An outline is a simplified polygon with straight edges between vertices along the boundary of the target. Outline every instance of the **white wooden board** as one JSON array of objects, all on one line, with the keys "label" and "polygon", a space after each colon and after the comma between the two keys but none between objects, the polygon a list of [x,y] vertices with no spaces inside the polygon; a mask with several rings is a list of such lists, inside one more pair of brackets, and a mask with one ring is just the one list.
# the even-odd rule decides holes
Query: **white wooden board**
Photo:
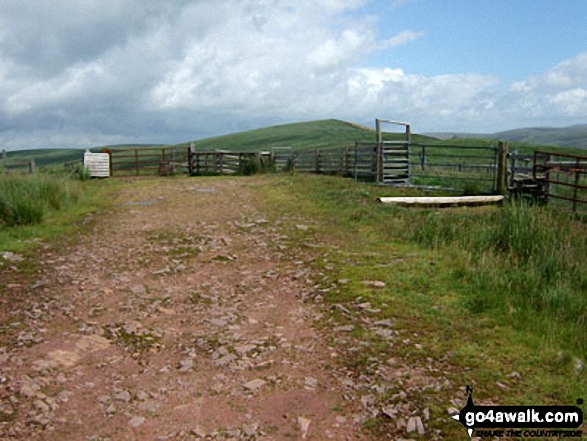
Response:
[{"label": "white wooden board", "polygon": [[428,205],[433,206],[456,205],[488,204],[501,202],[504,198],[504,196],[499,195],[497,196],[471,196],[449,197],[382,197],[377,199],[377,202],[386,203],[390,203],[409,206],[424,206]]},{"label": "white wooden board", "polygon": [[92,153],[86,152],[84,155],[84,166],[89,172],[91,177],[109,177],[110,175],[109,155],[106,153]]}]

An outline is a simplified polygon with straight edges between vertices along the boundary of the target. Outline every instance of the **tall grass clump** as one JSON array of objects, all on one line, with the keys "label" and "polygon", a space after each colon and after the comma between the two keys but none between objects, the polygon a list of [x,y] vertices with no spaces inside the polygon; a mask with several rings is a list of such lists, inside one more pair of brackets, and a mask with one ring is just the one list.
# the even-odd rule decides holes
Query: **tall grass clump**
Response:
[{"label": "tall grass clump", "polygon": [[454,213],[420,212],[405,213],[410,240],[442,252],[446,250],[461,261],[455,274],[465,281],[468,288],[465,304],[472,312],[489,312],[521,327],[529,327],[551,339],[563,338],[587,356],[587,341],[584,337],[587,330],[587,225],[567,214],[519,203],[511,203],[498,210],[488,213],[458,211]]},{"label": "tall grass clump", "polygon": [[28,225],[40,223],[49,211],[57,211],[64,207],[77,202],[83,196],[83,190],[79,183],[70,179],[42,174],[33,175],[10,175],[0,176],[0,225],[11,227],[21,225]]}]

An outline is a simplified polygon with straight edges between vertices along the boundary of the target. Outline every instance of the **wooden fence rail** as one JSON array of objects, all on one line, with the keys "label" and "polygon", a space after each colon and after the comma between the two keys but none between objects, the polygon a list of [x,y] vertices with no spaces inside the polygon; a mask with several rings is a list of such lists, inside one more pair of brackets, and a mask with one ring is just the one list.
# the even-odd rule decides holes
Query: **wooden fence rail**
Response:
[{"label": "wooden fence rail", "polygon": [[36,170],[36,166],[34,158],[28,161],[9,161],[8,159],[6,150],[2,150],[2,168],[4,173],[6,174],[14,172],[22,173],[26,173],[33,174]]},{"label": "wooden fence rail", "polygon": [[566,206],[573,212],[582,211],[587,213],[587,156],[583,156],[551,152],[537,151],[534,153],[533,180],[542,184],[544,188],[544,192],[547,199],[551,199],[558,204]]}]

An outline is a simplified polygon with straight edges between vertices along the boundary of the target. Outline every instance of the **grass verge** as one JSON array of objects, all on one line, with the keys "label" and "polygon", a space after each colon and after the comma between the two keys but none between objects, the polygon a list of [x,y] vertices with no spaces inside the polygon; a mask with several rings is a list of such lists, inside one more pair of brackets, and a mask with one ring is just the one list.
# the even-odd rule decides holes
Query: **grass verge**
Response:
[{"label": "grass verge", "polygon": [[17,175],[0,176],[0,251],[24,252],[35,248],[38,242],[65,236],[79,229],[81,223],[86,216],[108,206],[110,199],[110,189],[117,187],[117,182],[101,182],[97,181],[85,182],[65,177],[47,174],[21,176]]},{"label": "grass verge", "polygon": [[[418,194],[416,190],[380,188],[333,177],[293,174],[264,176],[256,203],[291,231],[292,245],[321,244],[326,251],[317,252],[315,246],[307,247],[306,252],[319,254],[314,263],[318,270],[327,275],[322,282],[325,303],[332,305],[347,305],[346,310],[368,301],[375,312],[361,313],[377,320],[390,319],[397,331],[419,345],[397,345],[391,350],[375,345],[376,351],[362,356],[356,353],[344,362],[359,372],[370,369],[366,361],[374,356],[399,358],[409,366],[441,366],[444,376],[457,386],[473,385],[477,399],[505,405],[526,404],[556,404],[575,405],[578,398],[585,398],[587,375],[584,365],[587,354],[587,293],[586,275],[587,225],[564,214],[525,205],[516,206],[437,209],[412,209],[375,204],[376,197]],[[446,409],[456,397],[454,391],[441,391],[420,398],[432,411],[431,429],[442,431],[446,439],[464,439],[462,427],[447,420]],[[374,337],[365,330],[357,329],[354,336],[365,341]],[[375,431],[386,424],[385,419],[377,419],[369,425]],[[364,281],[384,281],[385,288],[374,288]],[[312,225],[309,229],[295,228],[301,222]]]}]

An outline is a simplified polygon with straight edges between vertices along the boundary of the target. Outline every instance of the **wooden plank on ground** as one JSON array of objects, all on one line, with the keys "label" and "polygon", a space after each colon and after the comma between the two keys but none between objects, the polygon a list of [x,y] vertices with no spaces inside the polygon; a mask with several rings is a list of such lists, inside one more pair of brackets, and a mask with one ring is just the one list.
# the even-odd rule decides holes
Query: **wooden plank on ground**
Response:
[{"label": "wooden plank on ground", "polygon": [[469,196],[447,197],[379,197],[376,202],[396,204],[404,206],[437,206],[470,205],[479,205],[499,203],[504,200],[504,196],[499,195],[497,196]]}]

